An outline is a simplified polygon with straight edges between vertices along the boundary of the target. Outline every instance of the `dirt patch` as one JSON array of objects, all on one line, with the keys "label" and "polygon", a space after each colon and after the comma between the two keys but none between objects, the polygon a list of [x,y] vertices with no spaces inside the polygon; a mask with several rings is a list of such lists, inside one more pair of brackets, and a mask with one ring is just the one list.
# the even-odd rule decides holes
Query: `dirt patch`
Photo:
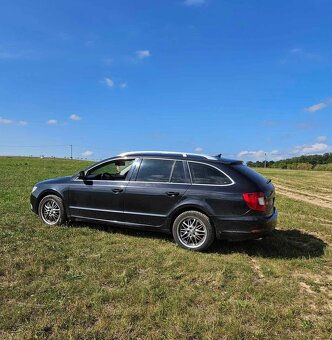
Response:
[{"label": "dirt patch", "polygon": [[[326,298],[326,302],[325,306],[332,311],[332,275],[328,273],[304,273],[306,274],[301,274],[297,275],[301,280],[299,283],[300,287],[305,291],[310,294],[315,294],[320,293],[324,294]],[[315,291],[311,288],[310,284],[314,285],[316,287]],[[309,283],[304,282],[304,280],[309,280],[313,283]]]},{"label": "dirt patch", "polygon": [[327,198],[304,192],[287,188],[282,186],[278,184],[276,184],[277,193],[281,194],[293,199],[298,200],[312,204],[318,206],[330,209],[332,210],[332,201],[331,201]]},{"label": "dirt patch", "polygon": [[315,294],[315,293],[311,288],[309,285],[304,282],[299,282],[300,287],[305,291],[310,294]]},{"label": "dirt patch", "polygon": [[250,258],[252,265],[253,270],[256,276],[257,280],[261,280],[265,278],[265,277],[258,262],[253,258]]}]

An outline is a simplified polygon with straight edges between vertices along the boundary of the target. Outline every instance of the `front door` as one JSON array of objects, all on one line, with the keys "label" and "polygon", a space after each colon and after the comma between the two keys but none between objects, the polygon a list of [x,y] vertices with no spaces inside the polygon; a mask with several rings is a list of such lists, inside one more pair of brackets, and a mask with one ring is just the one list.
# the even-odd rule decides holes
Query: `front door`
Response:
[{"label": "front door", "polygon": [[83,218],[88,220],[120,222],[123,220],[124,197],[124,191],[127,185],[132,166],[134,160],[117,159],[98,165],[87,172],[84,179],[74,179],[70,185],[69,196],[69,210],[71,217]]}]

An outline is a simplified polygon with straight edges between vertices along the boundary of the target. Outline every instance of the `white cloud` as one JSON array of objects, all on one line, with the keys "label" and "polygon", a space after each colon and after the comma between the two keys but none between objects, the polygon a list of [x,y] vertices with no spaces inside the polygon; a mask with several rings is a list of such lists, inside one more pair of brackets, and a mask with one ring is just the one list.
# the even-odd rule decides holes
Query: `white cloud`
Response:
[{"label": "white cloud", "polygon": [[69,119],[74,121],[78,121],[82,119],[81,118],[80,116],[76,114],[73,114],[69,116]]},{"label": "white cloud", "polygon": [[265,158],[265,151],[261,150],[255,151],[250,151],[244,150],[246,151],[240,151],[237,156],[240,158],[251,158],[258,159]]},{"label": "white cloud", "polygon": [[[312,144],[308,144],[296,146],[291,149],[281,151],[277,150],[267,151],[262,150],[250,151],[242,151],[237,154],[238,159],[257,161],[264,161],[264,159],[277,161],[278,160],[294,157],[303,155],[314,154],[322,154],[328,152],[332,152],[332,147],[324,143],[316,143]],[[321,137],[326,137],[324,136],[318,136]]]},{"label": "white cloud", "polygon": [[18,125],[23,126],[29,125],[28,124],[28,122],[26,121],[22,121],[22,120],[18,122]]},{"label": "white cloud", "polygon": [[307,111],[312,113],[326,108],[331,105],[332,105],[332,98],[329,98],[329,99],[323,102],[316,104],[313,105],[306,108],[304,109]]},{"label": "white cloud", "polygon": [[315,112],[325,108],[328,106],[327,104],[322,102],[323,103],[319,103],[306,108],[305,109],[306,111],[311,112]]},{"label": "white cloud", "polygon": [[138,50],[140,51],[136,51],[136,54],[139,59],[142,59],[147,58],[151,56],[151,54],[149,50]]},{"label": "white cloud", "polygon": [[50,125],[55,125],[59,122],[58,121],[54,119],[51,119],[47,121],[47,124]]},{"label": "white cloud", "polygon": [[127,82],[122,82],[124,83],[120,83],[119,87],[123,89],[127,88]]},{"label": "white cloud", "polygon": [[109,87],[113,87],[114,85],[114,83],[112,79],[110,78],[105,78],[104,80],[105,84]]},{"label": "white cloud", "polygon": [[89,150],[84,151],[81,155],[83,157],[89,157],[93,155],[93,152]]},{"label": "white cloud", "polygon": [[202,5],[207,1],[203,0],[185,0],[184,3],[185,5],[190,6],[200,6]]},{"label": "white cloud", "polygon": [[261,160],[265,160],[265,158],[269,159],[273,158],[275,159],[280,158],[281,154],[278,150],[267,151],[261,150],[253,151],[249,151],[245,150],[238,153],[237,157],[239,158],[248,159]]},{"label": "white cloud", "polygon": [[2,117],[0,117],[0,125],[7,125],[12,123],[12,120],[7,119]]},{"label": "white cloud", "polygon": [[316,138],[317,142],[325,142],[327,140],[327,136],[319,136]]},{"label": "white cloud", "polygon": [[203,152],[204,149],[201,147],[196,147],[194,150],[194,151],[199,153]]},{"label": "white cloud", "polygon": [[322,143],[313,143],[315,144],[307,145],[303,145],[294,147],[291,151],[291,154],[299,154],[297,155],[306,154],[314,154],[326,152],[331,148],[326,144]]}]

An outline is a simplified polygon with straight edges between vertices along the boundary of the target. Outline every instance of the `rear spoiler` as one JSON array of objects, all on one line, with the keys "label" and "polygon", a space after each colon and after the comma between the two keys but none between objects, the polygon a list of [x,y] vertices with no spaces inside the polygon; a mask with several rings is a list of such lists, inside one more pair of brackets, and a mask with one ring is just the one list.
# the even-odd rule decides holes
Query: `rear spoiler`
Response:
[{"label": "rear spoiler", "polygon": [[243,165],[243,161],[239,160],[225,159],[220,159],[220,160],[222,164],[231,165]]},{"label": "rear spoiler", "polygon": [[217,154],[219,155],[212,156],[218,159],[218,162],[219,160],[222,164],[231,165],[242,165],[243,163],[243,161],[239,160],[230,159],[224,158],[223,159],[222,154]]}]

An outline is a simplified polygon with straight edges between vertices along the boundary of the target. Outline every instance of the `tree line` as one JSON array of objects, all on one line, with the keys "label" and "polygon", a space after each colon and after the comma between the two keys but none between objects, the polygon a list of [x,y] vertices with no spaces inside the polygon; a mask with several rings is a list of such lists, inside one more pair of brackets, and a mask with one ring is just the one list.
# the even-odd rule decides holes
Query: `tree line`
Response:
[{"label": "tree line", "polygon": [[322,155],[306,155],[275,161],[255,161],[257,162],[250,161],[246,164],[251,167],[256,167],[260,168],[264,167],[271,168],[292,169],[305,170],[332,170],[332,153],[326,153]]}]

